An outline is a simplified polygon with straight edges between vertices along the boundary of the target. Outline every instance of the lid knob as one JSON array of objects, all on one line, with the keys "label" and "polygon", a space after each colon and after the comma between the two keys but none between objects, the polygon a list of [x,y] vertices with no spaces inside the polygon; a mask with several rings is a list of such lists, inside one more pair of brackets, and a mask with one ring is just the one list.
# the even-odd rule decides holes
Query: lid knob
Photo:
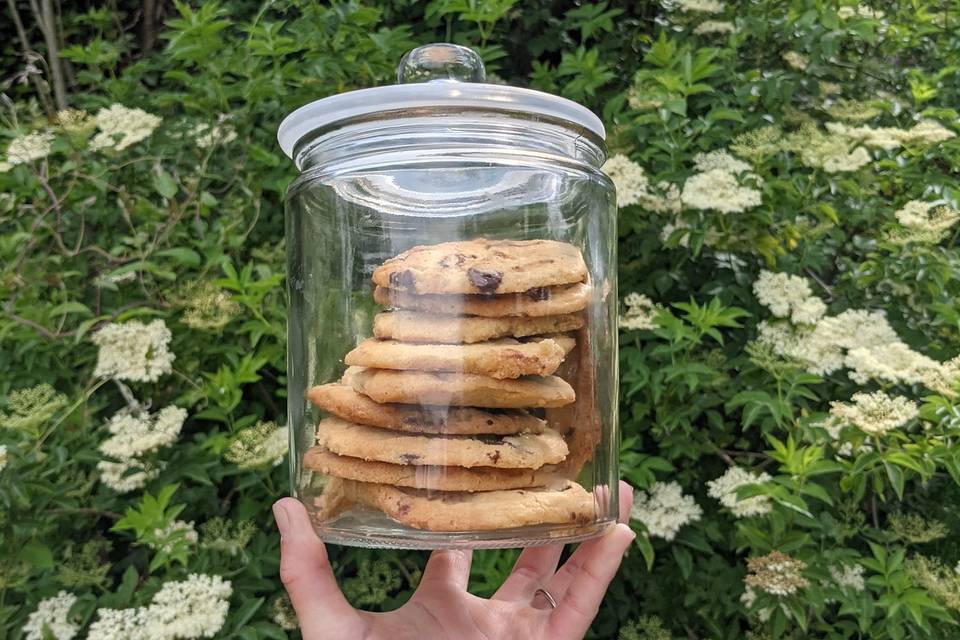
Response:
[{"label": "lid knob", "polygon": [[434,80],[451,80],[465,82],[485,82],[485,69],[481,57],[470,48],[448,43],[433,43],[413,49],[404,55],[398,66],[398,83],[403,84],[426,82]]}]

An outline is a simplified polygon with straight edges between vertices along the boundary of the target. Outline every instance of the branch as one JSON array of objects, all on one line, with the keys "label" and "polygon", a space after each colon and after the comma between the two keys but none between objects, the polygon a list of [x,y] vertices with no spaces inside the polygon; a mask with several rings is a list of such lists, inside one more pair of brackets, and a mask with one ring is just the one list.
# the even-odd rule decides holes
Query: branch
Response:
[{"label": "branch", "polygon": [[[37,55],[31,48],[24,27],[17,9],[15,0],[7,0],[7,5],[19,39],[21,43],[21,48],[24,58],[28,61],[31,56]],[[35,73],[26,73],[34,85],[45,111],[50,118],[54,117],[56,110],[52,103],[49,90]]]},{"label": "branch", "polygon": [[157,38],[156,27],[156,19],[157,15],[156,0],[142,0],[141,19],[141,48],[143,52],[149,52],[155,46]]},{"label": "branch", "polygon": [[38,25],[43,35],[47,50],[47,65],[51,76],[57,109],[66,109],[67,105],[66,96],[66,89],[60,57],[56,31],[56,23],[52,4],[52,0],[41,0],[42,5],[38,7],[36,0],[30,0],[30,5]]}]

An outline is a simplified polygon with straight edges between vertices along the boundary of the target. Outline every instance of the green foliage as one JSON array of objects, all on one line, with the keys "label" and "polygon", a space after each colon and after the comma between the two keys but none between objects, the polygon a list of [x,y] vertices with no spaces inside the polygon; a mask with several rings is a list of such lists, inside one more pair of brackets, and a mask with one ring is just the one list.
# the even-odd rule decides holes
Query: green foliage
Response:
[{"label": "green foliage", "polygon": [[[446,39],[478,48],[497,80],[554,92],[586,104],[606,120],[609,151],[644,169],[643,185],[620,189],[620,291],[645,295],[656,304],[641,323],[621,331],[621,470],[639,492],[675,481],[703,512],[668,541],[638,520],[637,552],[628,554],[590,633],[597,638],[813,638],[850,639],[953,638],[960,618],[960,515],[960,407],[955,368],[939,365],[960,354],[958,224],[947,224],[960,199],[958,138],[926,139],[905,133],[926,119],[957,131],[960,55],[956,3],[731,2],[713,14],[688,9],[714,3],[521,3],[510,0],[255,3],[232,1],[168,3],[158,47],[144,51],[136,29],[140,3],[122,2],[84,11],[63,5],[62,25],[71,114],[48,113],[45,62],[23,63],[12,44],[0,51],[6,65],[39,82],[7,84],[0,130],[3,149],[31,132],[47,133],[26,162],[0,156],[0,458],[0,636],[17,638],[39,602],[65,590],[78,596],[69,616],[84,635],[100,609],[145,606],[163,585],[199,572],[231,580],[230,610],[220,637],[283,638],[292,633],[278,581],[278,542],[268,506],[288,489],[286,464],[275,466],[264,439],[284,414],[286,378],[282,196],[296,172],[274,143],[275,128],[285,114],[310,100],[347,90],[392,82],[402,53],[419,43]],[[334,569],[353,603],[378,611],[399,607],[417,585],[424,560],[422,553],[330,548]],[[90,338],[109,323],[162,321],[171,337],[141,357],[176,356],[162,376],[108,381],[94,376],[99,350]],[[183,428],[124,463],[100,451],[112,415],[156,412],[173,404],[189,412]],[[490,596],[513,565],[516,551],[476,553],[471,589]],[[783,313],[760,294],[762,271],[796,275],[808,290]],[[907,405],[868,414],[860,425],[835,420],[852,413],[857,392],[901,398]],[[913,200],[947,208],[942,228],[910,227],[896,214]],[[852,353],[883,328],[870,311],[881,311],[901,347]],[[115,130],[89,119],[114,103],[146,112],[124,116]],[[785,553],[803,569],[779,578],[761,560]],[[727,491],[719,480],[736,465],[749,475]],[[862,311],[847,334],[826,322]],[[229,452],[239,442],[258,453],[257,464]],[[26,18],[31,47],[43,51],[43,36]],[[124,467],[106,482],[105,461]],[[16,41],[12,24],[0,24],[6,42]]]}]

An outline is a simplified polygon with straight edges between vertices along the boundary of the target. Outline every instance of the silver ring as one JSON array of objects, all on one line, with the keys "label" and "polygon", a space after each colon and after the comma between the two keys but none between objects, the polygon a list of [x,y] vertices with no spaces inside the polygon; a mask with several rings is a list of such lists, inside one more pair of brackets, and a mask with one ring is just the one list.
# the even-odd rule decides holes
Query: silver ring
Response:
[{"label": "silver ring", "polygon": [[549,604],[551,609],[556,609],[557,603],[553,596],[544,588],[538,588],[534,593],[534,599],[538,594],[542,594]]}]

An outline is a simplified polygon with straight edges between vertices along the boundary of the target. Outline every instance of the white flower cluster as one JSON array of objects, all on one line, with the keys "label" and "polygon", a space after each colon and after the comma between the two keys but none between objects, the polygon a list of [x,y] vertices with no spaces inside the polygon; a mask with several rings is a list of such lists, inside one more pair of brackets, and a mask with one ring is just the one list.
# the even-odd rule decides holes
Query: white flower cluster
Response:
[{"label": "white flower cluster", "polygon": [[708,495],[720,501],[722,505],[730,509],[736,517],[748,517],[768,514],[772,509],[772,504],[768,496],[758,495],[738,500],[737,492],[740,487],[755,484],[763,484],[771,481],[772,477],[764,472],[757,474],[739,467],[733,466],[717,479],[707,482],[708,490]]},{"label": "white flower cluster", "polygon": [[660,194],[651,191],[648,177],[642,167],[622,154],[615,154],[607,160],[603,166],[603,171],[611,178],[616,188],[618,208],[639,204],[647,211],[656,213],[671,212],[677,212],[680,208],[679,190],[674,186],[662,180],[656,187]]},{"label": "white flower cluster", "polygon": [[855,146],[855,142],[843,136],[827,136],[813,124],[806,124],[783,140],[783,148],[799,154],[802,163],[809,167],[820,168],[829,173],[854,171],[869,163],[872,159],[867,149],[861,146]]},{"label": "white flower cluster", "polygon": [[134,144],[148,137],[161,124],[161,119],[138,108],[129,108],[119,104],[114,104],[109,107],[101,109],[94,118],[96,125],[100,130],[90,141],[89,146],[90,150],[108,150],[121,151]]},{"label": "white flower cluster", "polygon": [[99,347],[97,364],[94,372],[95,376],[134,381],[149,382],[156,381],[159,377],[172,371],[172,363],[176,356],[167,349],[172,335],[163,320],[158,319],[147,324],[137,321],[107,324],[92,336],[92,341]]},{"label": "white flower cluster", "polygon": [[644,295],[635,292],[628,295],[623,299],[628,311],[618,317],[620,330],[643,330],[655,328],[654,318],[658,310],[657,306],[651,299]]},{"label": "white flower cluster", "polygon": [[862,592],[865,588],[865,581],[863,576],[864,570],[861,565],[856,564],[854,565],[842,565],[839,567],[833,566],[829,567],[829,572],[834,583],[842,589],[849,589],[856,592]]},{"label": "white flower cluster", "polygon": [[212,637],[223,627],[229,608],[229,599],[232,594],[231,583],[218,576],[191,574],[186,580],[166,582],[153,598],[150,606],[127,609],[98,609],[98,618],[90,627],[87,637],[102,640],[128,640],[133,637],[148,640],[173,640]]},{"label": "white flower cluster", "polygon": [[848,19],[854,17],[877,19],[881,19],[885,14],[883,11],[874,9],[864,4],[859,4],[857,7],[849,6],[840,7],[837,12],[838,17],[842,19]]},{"label": "white flower cluster", "polygon": [[805,70],[809,63],[807,56],[795,51],[788,51],[783,54],[782,58],[787,64],[789,66],[795,70],[800,71]]},{"label": "white flower cluster", "polygon": [[839,99],[840,100],[832,100],[825,104],[824,109],[830,116],[836,119],[852,122],[863,122],[879,116],[882,112],[880,108],[860,101]]},{"label": "white flower cluster", "polygon": [[684,13],[722,13],[725,7],[723,3],[717,0],[676,0],[674,6]]},{"label": "white flower cluster", "polygon": [[753,287],[760,302],[769,307],[775,316],[789,318],[790,322],[760,322],[758,326],[758,341],[767,346],[777,355],[800,362],[808,371],[817,375],[827,375],[847,367],[851,379],[860,384],[875,380],[897,383],[922,384],[935,391],[950,395],[960,372],[953,362],[940,363],[912,349],[900,339],[881,311],[849,309],[835,316],[824,316],[825,304],[811,294],[809,285],[799,277],[763,271]]},{"label": "white flower cluster", "polygon": [[186,411],[171,404],[153,416],[145,412],[138,413],[122,412],[115,415],[106,425],[112,436],[100,444],[100,451],[116,461],[102,460],[97,465],[102,483],[119,493],[124,493],[143,487],[147,481],[156,476],[159,470],[143,460],[144,456],[176,441],[187,415]]},{"label": "white flower cluster", "polygon": [[241,430],[233,439],[225,454],[225,458],[243,468],[252,468],[269,465],[277,465],[281,464],[289,448],[289,431],[287,427],[278,427],[275,423],[261,421],[251,427]]},{"label": "white flower cluster", "polygon": [[52,150],[53,134],[49,132],[32,132],[13,139],[8,146],[5,160],[0,162],[0,171],[8,171],[14,166],[27,163],[47,157]]},{"label": "white flower cluster", "polygon": [[61,590],[56,596],[42,600],[35,611],[30,614],[26,623],[23,628],[24,640],[45,640],[48,636],[43,630],[47,629],[54,640],[71,640],[78,632],[79,626],[68,620],[68,613],[78,599],[77,596]]},{"label": "white flower cluster", "polygon": [[70,108],[57,111],[56,122],[60,128],[70,134],[80,134],[87,133],[97,126],[94,118],[84,111]]},{"label": "white flower cluster", "polygon": [[755,188],[740,185],[739,175],[757,185],[761,182],[759,177],[749,171],[750,166],[742,161],[735,159],[723,149],[706,154],[698,154],[693,161],[699,172],[687,179],[681,193],[681,202],[686,207],[703,210],[714,210],[723,213],[742,212],[759,205],[761,201],[761,192]]},{"label": "white flower cluster", "polygon": [[919,200],[913,200],[906,203],[902,208],[895,212],[895,216],[900,224],[905,228],[905,232],[891,234],[891,239],[897,242],[915,242],[936,243],[941,241],[948,233],[950,229],[960,221],[960,211],[944,205],[940,206]]},{"label": "white flower cluster", "polygon": [[697,35],[728,34],[737,32],[734,23],[726,21],[706,20],[697,25],[692,32]]},{"label": "white flower cluster", "polygon": [[745,578],[746,585],[756,588],[773,595],[782,596],[792,595],[801,589],[809,586],[809,581],[801,575],[807,566],[803,561],[795,559],[778,551],[774,551],[767,555],[748,559],[748,568],[750,573]]},{"label": "white flower cluster", "polygon": [[829,132],[853,142],[862,144],[867,147],[888,150],[896,149],[906,144],[933,144],[953,138],[956,134],[935,121],[926,120],[921,122],[909,129],[902,129],[894,127],[882,127],[874,128],[867,126],[854,127],[838,122],[830,122],[825,125]]},{"label": "white flower cluster", "polygon": [[650,536],[672,540],[682,526],[699,520],[702,514],[702,510],[693,497],[683,495],[681,486],[676,482],[655,482],[648,492],[637,492],[631,511],[631,518],[639,521],[644,524]]},{"label": "white flower cluster", "polygon": [[275,598],[271,606],[271,619],[279,626],[285,630],[291,631],[299,628],[299,623],[289,597],[284,593]]},{"label": "white flower cluster", "polygon": [[237,132],[230,124],[225,123],[225,117],[221,116],[216,124],[201,123],[197,125],[190,131],[190,135],[195,141],[198,147],[205,149],[218,145],[224,145],[229,143],[237,138]]},{"label": "white flower cluster", "polygon": [[172,552],[179,542],[185,542],[190,545],[197,543],[198,539],[198,534],[192,521],[188,522],[177,520],[172,522],[166,528],[154,530],[152,539],[148,544],[154,549],[162,553],[168,553]]},{"label": "white flower cluster", "polygon": [[814,296],[807,279],[786,273],[776,273],[763,270],[755,282],[753,288],[759,302],[770,309],[774,316],[781,318],[789,318],[795,324],[813,325],[826,314],[826,306],[820,298]]},{"label": "white flower cluster", "polygon": [[6,445],[0,445],[0,473],[7,466],[8,458],[8,451]]},{"label": "white flower cluster", "polygon": [[898,428],[917,416],[918,408],[916,404],[906,398],[899,396],[892,397],[881,391],[870,393],[856,393],[851,397],[852,403],[832,402],[830,412],[832,416],[845,423],[854,426],[871,435],[881,436],[894,429]]},{"label": "white flower cluster", "polygon": [[615,154],[605,161],[602,169],[612,180],[616,188],[618,209],[638,203],[642,195],[646,194],[649,186],[649,181],[643,168],[623,154]]}]

